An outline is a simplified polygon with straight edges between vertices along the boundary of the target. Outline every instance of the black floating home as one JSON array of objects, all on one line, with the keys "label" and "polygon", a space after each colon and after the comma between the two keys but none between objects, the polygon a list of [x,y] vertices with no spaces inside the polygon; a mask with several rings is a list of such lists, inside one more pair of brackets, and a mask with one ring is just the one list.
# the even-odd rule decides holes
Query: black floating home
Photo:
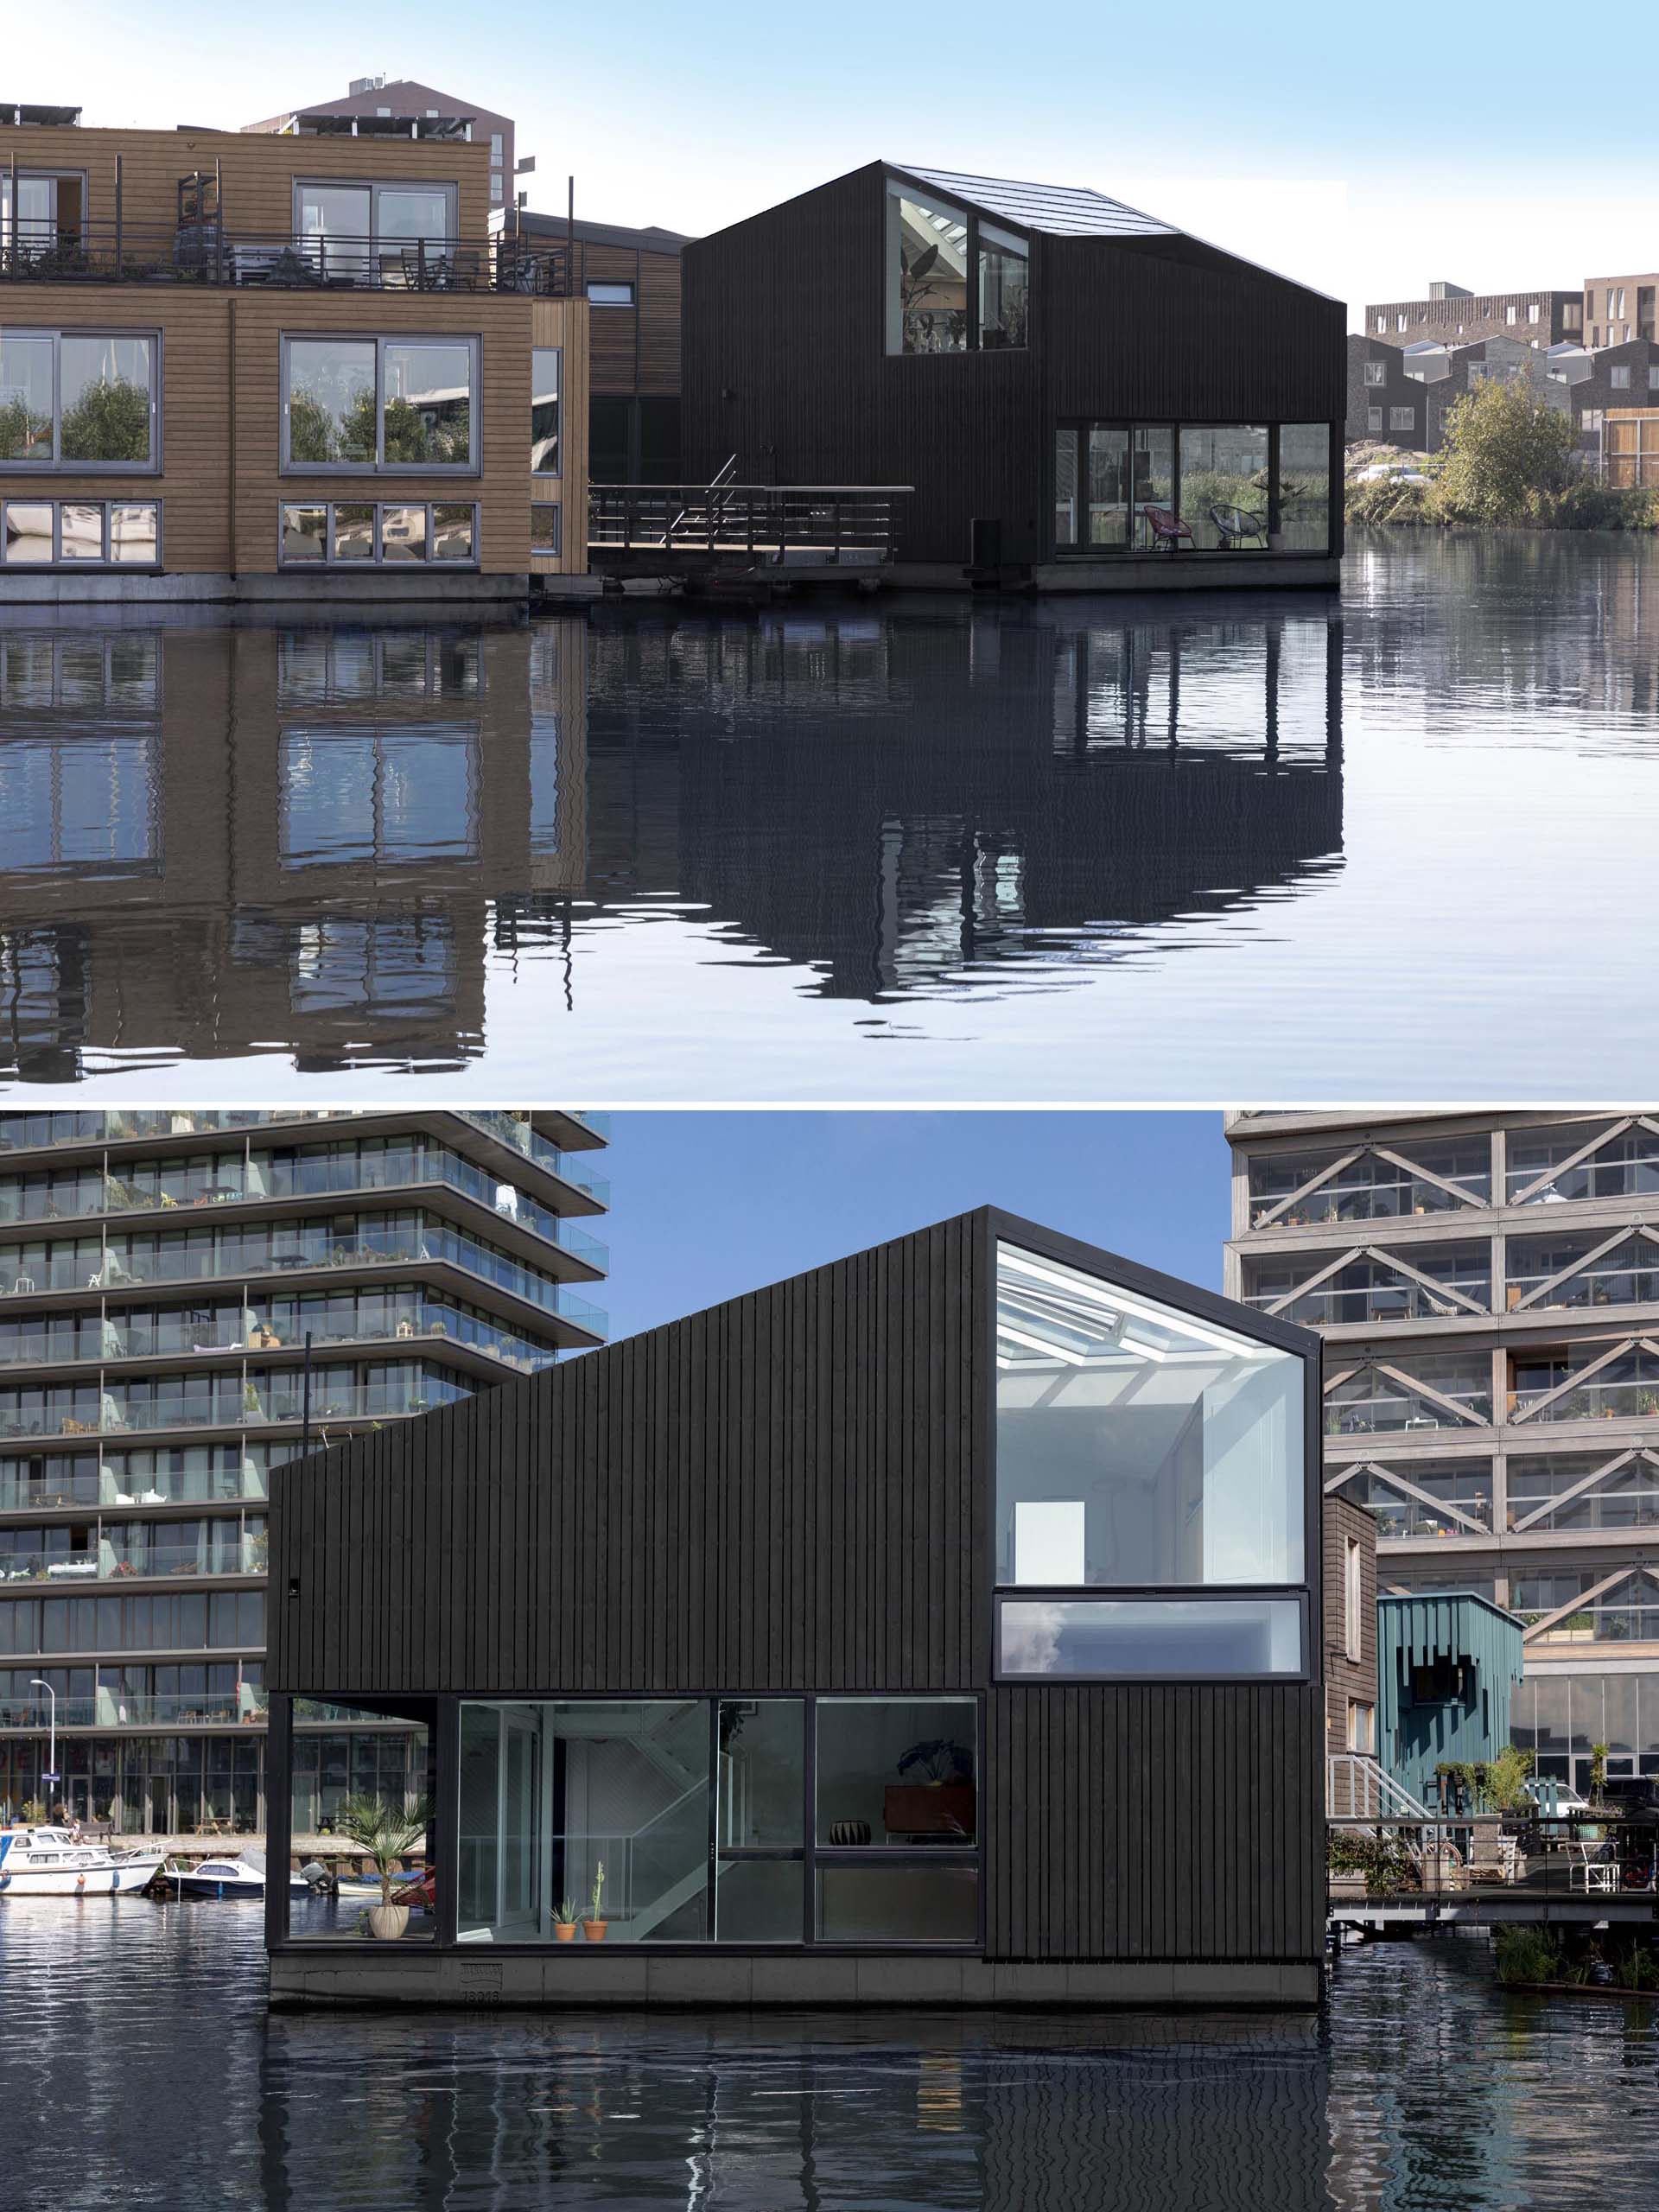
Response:
[{"label": "black floating home", "polygon": [[707,481],[731,461],[737,483],[911,486],[899,505],[895,551],[899,579],[960,586],[965,575],[1058,589],[1337,582],[1341,542],[1341,443],[1346,404],[1345,313],[1342,305],[1095,192],[874,162],[683,249],[683,431],[691,472]]},{"label": "black floating home", "polygon": [[1313,1334],[992,1209],[982,1209],[642,1334],[514,1385],[276,1471],[272,1483],[271,1864],[289,1855],[284,1767],[303,1776],[306,1732],[357,1710],[416,1723],[429,1750],[432,1909],[378,1941],[345,1908],[270,1891],[274,2002],[1313,2004],[1325,1917],[1317,1340]]}]

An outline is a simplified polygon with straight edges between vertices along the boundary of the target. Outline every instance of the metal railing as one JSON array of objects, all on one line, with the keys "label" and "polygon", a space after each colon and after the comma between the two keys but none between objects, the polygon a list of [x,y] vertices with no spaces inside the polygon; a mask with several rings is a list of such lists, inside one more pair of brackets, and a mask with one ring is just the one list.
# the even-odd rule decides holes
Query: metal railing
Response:
[{"label": "metal railing", "polygon": [[822,486],[738,485],[724,479],[697,486],[595,485],[589,491],[588,542],[592,550],[633,552],[699,553],[711,559],[814,565],[869,565],[892,559],[899,501],[912,486]]},{"label": "metal railing", "polygon": [[1326,1817],[1338,1820],[1381,1821],[1399,1818],[1427,1823],[1433,1817],[1428,1809],[1389,1773],[1371,1753],[1346,1752],[1327,1756]]},{"label": "metal railing", "polygon": [[524,294],[567,297],[572,289],[571,257],[565,245],[506,236],[406,237],[228,231],[216,220],[162,224],[118,219],[85,223],[77,235],[30,227],[27,220],[0,234],[0,281],[47,283],[180,283],[301,290],[353,289]]}]

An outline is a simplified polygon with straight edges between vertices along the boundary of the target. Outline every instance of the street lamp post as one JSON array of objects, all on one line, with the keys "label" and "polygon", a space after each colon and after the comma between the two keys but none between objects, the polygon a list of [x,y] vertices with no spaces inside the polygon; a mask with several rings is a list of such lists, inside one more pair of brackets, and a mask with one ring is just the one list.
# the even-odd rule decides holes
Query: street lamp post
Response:
[{"label": "street lamp post", "polygon": [[55,1750],[55,1690],[52,1685],[41,1678],[31,1678],[31,1686],[45,1688],[50,1700],[49,1714],[49,1739],[48,1770],[43,1779],[54,1782],[59,1778],[56,1773]]}]

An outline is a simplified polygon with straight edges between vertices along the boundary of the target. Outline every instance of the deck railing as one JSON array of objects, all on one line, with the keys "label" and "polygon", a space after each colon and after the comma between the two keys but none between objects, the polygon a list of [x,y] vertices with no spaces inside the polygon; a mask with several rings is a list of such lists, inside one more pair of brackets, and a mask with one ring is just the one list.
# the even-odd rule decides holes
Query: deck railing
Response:
[{"label": "deck railing", "polygon": [[899,501],[912,487],[888,486],[760,486],[721,482],[698,486],[599,485],[590,487],[588,541],[591,550],[699,555],[706,559],[732,562],[867,566],[892,559]]},{"label": "deck railing", "polygon": [[26,283],[183,283],[302,290],[355,289],[513,293],[564,296],[572,290],[572,258],[566,246],[506,235],[478,237],[296,236],[287,232],[230,231],[213,220],[165,226],[117,219],[86,223],[78,234],[30,233],[27,223],[0,233],[0,280]]}]

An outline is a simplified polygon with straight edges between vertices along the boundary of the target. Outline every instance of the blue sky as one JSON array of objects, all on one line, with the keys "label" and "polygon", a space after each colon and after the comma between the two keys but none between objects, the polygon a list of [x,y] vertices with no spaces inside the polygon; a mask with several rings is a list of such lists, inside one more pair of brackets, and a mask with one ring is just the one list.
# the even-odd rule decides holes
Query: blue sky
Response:
[{"label": "blue sky", "polygon": [[626,1335],[988,1201],[1212,1288],[1221,1288],[1222,1247],[1229,1230],[1229,1154],[1219,1115],[1212,1112],[874,1111],[622,1112],[613,1116],[611,1217],[595,1224],[612,1246],[612,1281],[590,1293],[611,1314],[613,1337]]},{"label": "blue sky", "polygon": [[[537,156],[531,205],[563,208],[567,173],[588,216],[699,232],[726,223],[875,156],[1096,186],[1351,302],[1421,294],[1435,276],[1484,289],[1578,285],[1588,273],[1650,267],[1656,162],[1641,130],[1574,130],[1602,50],[1532,0],[1492,10],[1421,10],[1373,21],[1310,5],[1188,4],[1176,10],[1058,0],[1013,11],[967,0],[918,16],[862,0],[823,8],[742,0],[630,0],[621,9],[506,0],[474,12],[420,0],[180,10],[143,1],[35,16],[10,97],[82,103],[87,123],[236,125],[287,106],[343,94],[350,77],[383,73],[423,79],[518,120],[520,151]],[[1616,51],[1634,82],[1654,57],[1655,33],[1637,28]]]}]

